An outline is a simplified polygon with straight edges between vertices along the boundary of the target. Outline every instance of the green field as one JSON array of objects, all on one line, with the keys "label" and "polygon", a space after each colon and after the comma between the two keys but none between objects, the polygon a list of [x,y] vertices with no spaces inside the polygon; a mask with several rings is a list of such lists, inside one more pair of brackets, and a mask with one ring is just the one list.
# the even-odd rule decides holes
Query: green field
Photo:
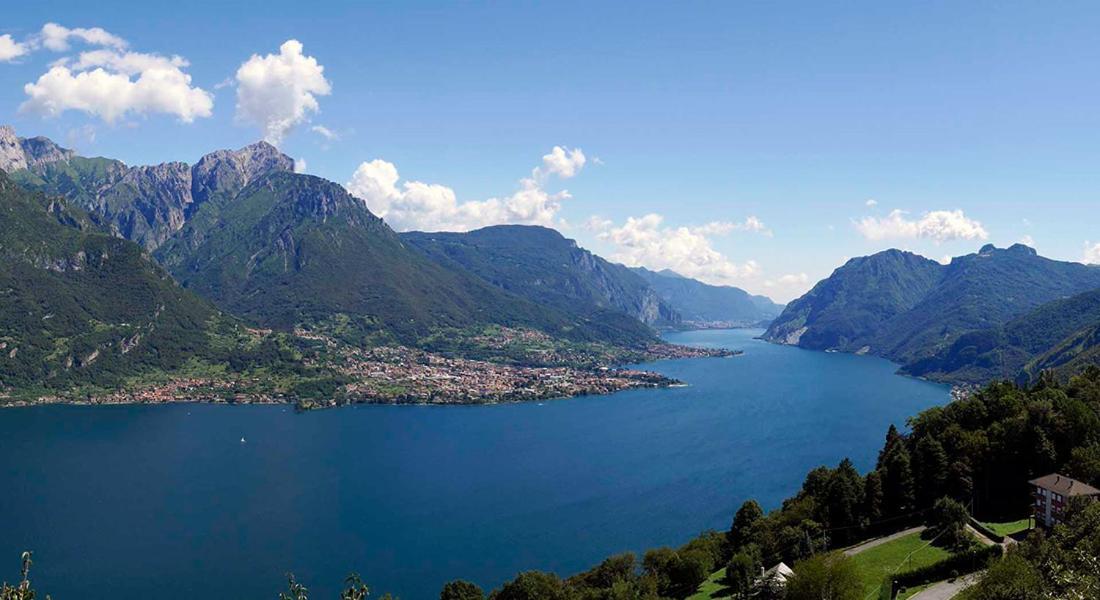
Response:
[{"label": "green field", "polygon": [[851,557],[859,570],[865,596],[879,589],[886,576],[893,573],[906,571],[935,563],[946,558],[950,555],[946,550],[930,545],[920,537],[920,533],[914,533],[872,548]]},{"label": "green field", "polygon": [[727,589],[723,582],[727,570],[724,568],[709,576],[700,586],[697,592],[688,598],[688,600],[712,600],[716,598],[724,598],[729,597],[721,592]]},{"label": "green field", "polygon": [[[948,557],[950,553],[942,548],[928,545],[926,540],[922,539],[920,533],[914,533],[869,549],[851,557],[860,573],[864,597],[878,590],[888,574],[906,571],[935,563]],[[686,600],[713,600],[717,598],[729,598],[723,592],[727,590],[724,584],[725,572],[724,568],[712,574],[700,586],[695,594]],[[899,599],[907,598],[929,586],[919,586],[906,591],[899,595]],[[1000,525],[1011,528],[1015,523],[986,525]]]},{"label": "green field", "polygon": [[1029,528],[1030,524],[1030,519],[1026,518],[1020,520],[1008,522],[995,523],[983,522],[983,525],[998,535],[1007,536],[1023,531]]}]

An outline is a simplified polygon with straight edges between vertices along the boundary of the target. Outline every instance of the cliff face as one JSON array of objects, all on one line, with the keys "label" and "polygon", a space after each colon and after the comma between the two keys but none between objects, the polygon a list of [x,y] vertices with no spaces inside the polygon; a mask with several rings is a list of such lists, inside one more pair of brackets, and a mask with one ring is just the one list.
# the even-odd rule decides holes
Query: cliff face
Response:
[{"label": "cliff face", "polygon": [[584,283],[596,292],[597,297],[602,299],[602,304],[615,308],[647,324],[674,324],[680,322],[680,316],[670,304],[664,301],[656,291],[626,268],[610,262],[579,247],[569,239],[570,245],[570,254],[578,271],[584,276]]},{"label": "cliff face", "polygon": [[756,325],[769,322],[781,312],[783,307],[762,296],[754,296],[737,287],[711,285],[667,271],[655,272],[641,267],[632,270],[646,280],[660,298],[673,307],[685,321],[700,323],[713,323],[717,322],[742,325]]},{"label": "cliff face", "polygon": [[44,137],[19,138],[10,127],[0,125],[0,169],[9,173],[26,188],[62,196],[91,212],[118,235],[138,243],[148,251],[155,250],[180,229],[208,200],[230,200],[253,181],[269,173],[293,171],[293,160],[263,141],[235,151],[221,150],[205,155],[193,166],[180,162],[131,167],[111,159],[81,157]]}]

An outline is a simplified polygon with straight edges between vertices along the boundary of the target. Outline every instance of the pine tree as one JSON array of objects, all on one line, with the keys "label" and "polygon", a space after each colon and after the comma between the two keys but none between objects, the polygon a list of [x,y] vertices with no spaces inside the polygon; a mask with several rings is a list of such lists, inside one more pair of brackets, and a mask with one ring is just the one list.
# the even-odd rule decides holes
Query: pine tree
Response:
[{"label": "pine tree", "polygon": [[884,465],[883,491],[884,495],[884,512],[886,516],[897,516],[912,512],[915,503],[914,492],[914,478],[912,472],[910,454],[903,444],[897,444],[885,458]]},{"label": "pine tree", "polygon": [[947,495],[948,467],[948,460],[946,452],[940,442],[931,436],[925,436],[920,439],[916,445],[914,470],[920,485],[917,491],[917,497],[918,507],[929,507],[940,498]]}]

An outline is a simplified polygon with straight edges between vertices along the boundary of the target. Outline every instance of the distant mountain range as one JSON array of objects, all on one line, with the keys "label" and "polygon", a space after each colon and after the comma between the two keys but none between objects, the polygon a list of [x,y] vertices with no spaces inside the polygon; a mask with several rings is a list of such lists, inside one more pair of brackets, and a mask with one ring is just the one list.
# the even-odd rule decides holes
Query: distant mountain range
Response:
[{"label": "distant mountain range", "polygon": [[[65,285],[81,291],[53,290],[51,301],[85,295],[99,312],[68,322],[74,327],[32,342],[27,338],[8,340],[23,360],[79,364],[93,353],[59,351],[96,328],[88,323],[150,323],[149,306],[166,307],[159,313],[179,327],[155,326],[157,334],[141,334],[148,343],[171,330],[178,342],[196,348],[210,340],[210,323],[242,321],[282,332],[304,327],[357,344],[418,344],[443,332],[494,326],[536,330],[565,341],[642,349],[657,341],[656,328],[682,327],[682,311],[711,320],[756,322],[775,314],[774,304],[732,288],[716,288],[688,280],[636,272],[596,256],[549,228],[500,225],[466,233],[396,233],[338,184],[292,171],[294,161],[263,141],[235,151],[223,150],[207,154],[192,165],[180,162],[134,167],[112,159],[83,157],[44,138],[19,138],[10,127],[0,127],[0,165],[7,194],[0,207],[38,220],[21,223],[20,244],[41,237],[46,248],[79,235],[83,243],[111,246],[112,263],[127,257],[129,267],[115,266],[111,274],[157,284],[162,301],[145,296],[138,312],[98,300],[134,286],[105,277],[86,279],[94,270],[65,267]],[[37,255],[16,243],[16,238],[0,239],[0,252],[25,258],[8,269],[45,269],[42,273],[24,276],[19,302],[61,283],[49,264],[72,262],[77,251]],[[91,360],[126,374],[101,352]],[[45,310],[42,314],[27,312],[26,318],[40,319],[72,310]],[[173,317],[169,306],[179,306],[191,320]],[[169,367],[170,351],[156,357],[157,366]],[[143,354],[127,352],[122,365]],[[119,339],[97,345],[119,347]],[[118,335],[139,333],[123,327]]]},{"label": "distant mountain range", "polygon": [[678,274],[670,270],[652,271],[643,267],[633,268],[656,292],[661,298],[676,308],[684,322],[698,326],[717,325],[740,326],[766,326],[781,313],[784,307],[764,296],[752,295],[737,287],[709,285]]},{"label": "distant mountain range", "polygon": [[903,372],[944,381],[976,383],[996,378],[1030,378],[1040,370],[1088,361],[1095,339],[1082,330],[1100,323],[1091,292],[1100,288],[1100,268],[1042,258],[1030,247],[1018,244],[1004,250],[986,245],[977,253],[955,258],[948,266],[907,252],[892,250],[850,260],[805,295],[791,303],[766,331],[764,339],[813,349],[875,354],[901,363]]}]

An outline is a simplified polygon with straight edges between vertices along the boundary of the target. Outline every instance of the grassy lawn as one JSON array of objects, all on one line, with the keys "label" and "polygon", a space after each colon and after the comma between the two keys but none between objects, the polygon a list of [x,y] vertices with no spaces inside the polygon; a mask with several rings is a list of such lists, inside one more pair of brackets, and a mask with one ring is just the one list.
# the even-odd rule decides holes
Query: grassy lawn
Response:
[{"label": "grassy lawn", "polygon": [[983,525],[999,535],[1008,536],[1028,529],[1030,523],[1029,519],[1025,518],[1017,521],[997,523],[983,522]]},{"label": "grassy lawn", "polygon": [[711,600],[715,598],[722,598],[729,597],[720,593],[727,588],[722,582],[725,577],[726,572],[725,567],[709,576],[707,580],[702,583],[696,593],[688,598],[688,600]]},{"label": "grassy lawn", "polygon": [[[935,563],[949,556],[949,552],[938,547],[930,546],[920,537],[920,533],[914,533],[862,552],[852,557],[853,560],[860,572],[864,596],[868,595],[879,589],[887,574],[909,570]],[[910,560],[905,559],[911,555]]]}]

